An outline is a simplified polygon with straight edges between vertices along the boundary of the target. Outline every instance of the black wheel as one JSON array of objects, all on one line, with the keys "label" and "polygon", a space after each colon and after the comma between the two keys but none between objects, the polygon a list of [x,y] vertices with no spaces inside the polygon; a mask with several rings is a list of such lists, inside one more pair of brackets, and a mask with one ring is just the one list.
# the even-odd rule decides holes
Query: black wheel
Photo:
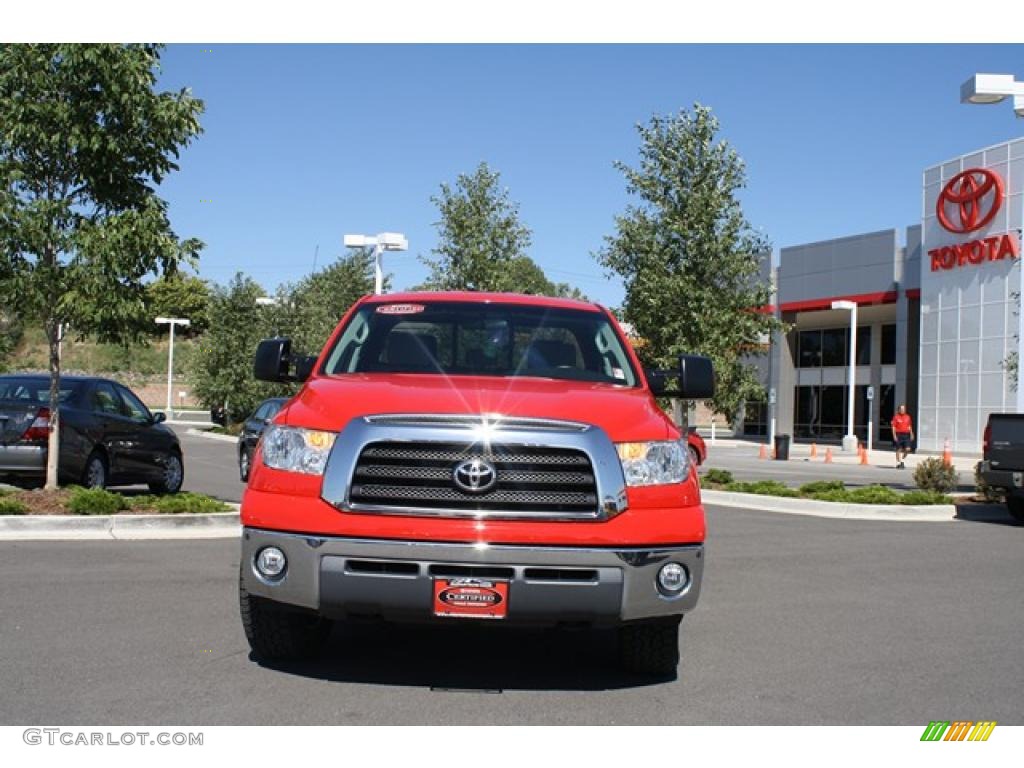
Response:
[{"label": "black wheel", "polygon": [[173,452],[165,458],[162,476],[160,480],[149,483],[149,487],[152,492],[161,494],[170,493],[177,493],[181,488],[183,484],[184,474],[184,468],[181,456],[177,452]]},{"label": "black wheel", "polygon": [[682,616],[673,616],[642,623],[624,625],[619,628],[619,650],[620,662],[625,669],[636,674],[664,677],[672,675],[676,672],[679,660],[679,626]]},{"label": "black wheel", "polygon": [[696,447],[692,446],[688,446],[691,456],[692,461],[694,466],[701,466],[701,461],[699,452]]},{"label": "black wheel", "polygon": [[243,447],[239,452],[239,470],[240,480],[243,482],[247,482],[249,477],[251,461],[251,457],[248,450]]},{"label": "black wheel", "polygon": [[1012,517],[1019,521],[1024,522],[1024,497],[1020,496],[1007,496],[1006,502],[1008,511]]},{"label": "black wheel", "polygon": [[250,647],[257,657],[264,660],[289,659],[306,659],[314,657],[321,651],[331,631],[331,621],[318,616],[292,611],[276,606],[271,602],[248,594],[240,580],[239,587],[239,599],[242,624]]},{"label": "black wheel", "polygon": [[98,451],[93,451],[89,456],[86,462],[81,481],[82,485],[87,488],[97,488],[102,489],[106,487],[108,479],[108,468],[106,460],[103,454]]}]

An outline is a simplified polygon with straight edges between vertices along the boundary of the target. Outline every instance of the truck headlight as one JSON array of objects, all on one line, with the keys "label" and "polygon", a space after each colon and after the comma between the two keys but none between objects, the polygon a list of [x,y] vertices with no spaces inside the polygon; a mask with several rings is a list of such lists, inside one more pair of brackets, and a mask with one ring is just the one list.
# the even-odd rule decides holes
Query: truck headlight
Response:
[{"label": "truck headlight", "polygon": [[314,475],[322,475],[328,458],[336,437],[336,433],[275,424],[268,427],[262,436],[262,457],[264,465],[276,469]]},{"label": "truck headlight", "polygon": [[690,456],[685,440],[625,443],[617,443],[616,446],[627,484],[631,486],[645,486],[681,483],[687,478],[690,470]]}]

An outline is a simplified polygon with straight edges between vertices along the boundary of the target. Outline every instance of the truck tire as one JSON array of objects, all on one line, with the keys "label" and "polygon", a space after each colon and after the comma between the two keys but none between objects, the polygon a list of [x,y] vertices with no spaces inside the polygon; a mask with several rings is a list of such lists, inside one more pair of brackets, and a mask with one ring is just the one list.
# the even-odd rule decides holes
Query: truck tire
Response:
[{"label": "truck tire", "polygon": [[323,649],[331,629],[331,622],[320,617],[305,614],[275,606],[272,602],[250,595],[239,580],[239,596],[241,619],[247,640],[255,656],[263,660],[300,660],[314,657]]},{"label": "truck tire", "polygon": [[672,616],[642,623],[624,625],[619,628],[619,652],[620,662],[626,670],[637,674],[663,677],[675,674],[679,660],[679,627],[682,616]]},{"label": "truck tire", "polygon": [[1012,517],[1019,521],[1024,522],[1024,496],[1008,495],[1006,501],[1007,509]]}]

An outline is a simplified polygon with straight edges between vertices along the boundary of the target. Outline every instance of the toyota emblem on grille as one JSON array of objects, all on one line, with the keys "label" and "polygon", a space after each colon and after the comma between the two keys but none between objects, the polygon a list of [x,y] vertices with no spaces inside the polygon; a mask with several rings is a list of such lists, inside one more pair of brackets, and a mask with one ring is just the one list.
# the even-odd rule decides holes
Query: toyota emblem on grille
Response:
[{"label": "toyota emblem on grille", "polygon": [[461,462],[453,470],[453,481],[458,488],[465,492],[478,494],[491,490],[497,482],[497,472],[494,466],[485,460],[475,458]]}]

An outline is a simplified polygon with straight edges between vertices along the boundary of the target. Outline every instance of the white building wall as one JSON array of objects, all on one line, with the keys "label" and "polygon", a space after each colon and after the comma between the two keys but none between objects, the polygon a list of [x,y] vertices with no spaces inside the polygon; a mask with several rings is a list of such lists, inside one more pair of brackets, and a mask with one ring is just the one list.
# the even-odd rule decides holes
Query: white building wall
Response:
[{"label": "white building wall", "polygon": [[[923,180],[921,279],[921,328],[919,381],[918,446],[923,451],[941,451],[948,437],[954,451],[980,453],[982,434],[989,412],[1016,412],[1017,396],[1005,368],[1006,357],[1017,349],[1019,292],[1021,284],[1021,269],[1019,259],[988,261],[932,271],[929,250],[1010,232],[1019,245],[1024,221],[1024,138],[975,152],[925,170]],[[955,234],[943,229],[935,213],[939,193],[951,177],[970,168],[990,168],[1003,179],[1005,198],[995,218],[986,227],[971,233]]]}]

